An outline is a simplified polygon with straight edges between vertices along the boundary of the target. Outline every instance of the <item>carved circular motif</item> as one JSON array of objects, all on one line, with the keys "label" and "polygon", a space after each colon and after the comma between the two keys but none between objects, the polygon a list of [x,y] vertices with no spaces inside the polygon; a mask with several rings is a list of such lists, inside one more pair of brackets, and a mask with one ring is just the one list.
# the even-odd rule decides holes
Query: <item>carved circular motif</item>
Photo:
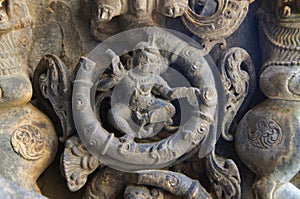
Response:
[{"label": "carved circular motif", "polygon": [[11,139],[11,143],[13,148],[15,152],[19,154],[24,158],[28,160],[36,160],[42,157],[45,146],[45,143],[41,134],[38,128],[34,126],[30,125],[23,125],[13,132]]},{"label": "carved circular motif", "polygon": [[256,147],[258,148],[267,149],[272,147],[275,146],[281,142],[283,134],[282,135],[282,130],[278,123],[275,122],[271,120],[272,121],[262,121],[258,122],[255,128],[248,131],[248,140],[249,138],[251,144]]},{"label": "carved circular motif", "polygon": [[75,97],[75,103],[73,103],[74,107],[78,110],[82,110],[86,105],[86,101],[84,96],[79,95]]},{"label": "carved circular motif", "polygon": [[[183,160],[194,149],[200,145],[212,126],[216,112],[216,104],[210,102],[215,102],[217,98],[215,87],[215,79],[206,77],[214,77],[210,68],[206,68],[200,75],[192,73],[195,67],[192,63],[202,63],[200,67],[207,67],[211,66],[202,56],[190,56],[199,53],[196,48],[189,48],[188,43],[181,40],[175,36],[165,32],[160,35],[159,30],[155,29],[151,34],[158,34],[148,38],[154,41],[156,37],[168,34],[163,38],[168,38],[166,47],[176,47],[180,49],[162,49],[152,48],[155,41],[139,42],[133,52],[134,68],[124,67],[121,62],[117,63],[112,61],[110,73],[103,75],[98,73],[105,71],[100,63],[89,63],[93,60],[86,60],[79,68],[73,89],[73,116],[76,128],[80,137],[88,151],[97,157],[101,163],[105,164],[115,169],[131,172],[146,169],[162,168]],[[169,86],[169,82],[165,78],[171,78],[170,70],[165,76],[157,73],[156,67],[169,66],[176,61],[176,55],[181,69],[177,71],[186,82],[187,86],[176,85]],[[178,109],[170,101],[185,98],[185,103],[192,109],[187,113],[188,118],[178,122],[177,126],[172,126],[174,117]],[[107,97],[98,98],[104,102],[93,104],[96,99],[88,99],[97,95],[96,90],[89,85],[81,82],[94,82],[99,94]],[[181,62],[182,58],[172,50],[182,53],[190,59],[186,62]],[[168,58],[160,52],[173,52],[172,61],[166,59]],[[117,54],[111,53],[112,60],[121,60],[116,58]],[[85,72],[87,62],[89,66],[90,73]],[[94,49],[91,57],[95,57],[98,52]],[[104,99],[109,98],[109,105]],[[167,70],[158,70],[162,73]],[[175,78],[178,84],[179,79]],[[110,95],[105,95],[106,91]],[[213,132],[212,136],[217,136]],[[97,111],[94,107],[98,107]]]},{"label": "carved circular motif", "polygon": [[290,78],[288,82],[288,87],[289,91],[295,95],[300,96],[300,84],[299,86],[300,78],[300,72],[296,72],[298,73],[294,73]]}]

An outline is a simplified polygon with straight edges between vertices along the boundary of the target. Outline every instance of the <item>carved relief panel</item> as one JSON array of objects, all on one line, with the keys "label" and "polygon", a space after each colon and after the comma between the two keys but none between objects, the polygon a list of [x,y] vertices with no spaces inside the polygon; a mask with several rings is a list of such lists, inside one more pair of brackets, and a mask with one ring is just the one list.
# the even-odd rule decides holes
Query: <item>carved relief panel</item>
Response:
[{"label": "carved relief panel", "polygon": [[[64,193],[59,198],[243,198],[282,198],[286,193],[291,198],[297,198],[299,190],[288,181],[299,171],[297,157],[297,83],[298,1],[264,1],[258,14],[260,23],[262,55],[264,63],[260,77],[260,88],[269,99],[254,107],[239,121],[241,117],[249,107],[256,83],[255,68],[249,55],[242,42],[236,48],[232,40],[244,40],[245,35],[233,32],[239,29],[249,10],[250,0],[121,0],[41,1],[29,0],[29,9],[23,1],[1,1],[0,14],[3,25],[1,36],[3,54],[0,64],[3,68],[0,78],[0,91],[3,102],[1,108],[0,133],[3,148],[0,153],[4,160],[0,170],[1,176],[38,193],[40,189],[36,184],[37,178],[56,156],[54,162],[38,181],[43,194],[55,199],[58,186]],[[57,183],[47,181],[51,176],[63,183]],[[7,167],[14,161],[14,170]],[[42,110],[48,117],[36,109],[32,104]],[[253,171],[257,180],[251,181]],[[57,144],[60,149],[56,155]],[[22,167],[26,163],[31,165]]]}]

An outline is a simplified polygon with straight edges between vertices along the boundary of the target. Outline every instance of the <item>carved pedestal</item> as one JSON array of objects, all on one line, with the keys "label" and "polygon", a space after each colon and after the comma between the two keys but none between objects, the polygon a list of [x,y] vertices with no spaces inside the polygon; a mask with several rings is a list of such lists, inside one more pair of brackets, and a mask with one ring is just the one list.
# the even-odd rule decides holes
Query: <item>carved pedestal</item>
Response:
[{"label": "carved pedestal", "polygon": [[32,96],[32,88],[27,69],[26,58],[30,42],[31,30],[31,16],[29,15],[27,5],[22,1],[0,1],[0,17],[1,15],[0,25],[0,118],[0,175],[5,178],[29,190],[40,191],[35,181],[52,161],[56,153],[57,145],[57,138],[53,126],[48,118],[29,103]]},{"label": "carved pedestal", "polygon": [[46,116],[30,104],[8,108],[6,109],[2,108],[0,114],[0,155],[1,159],[0,164],[0,175],[29,190],[40,192],[38,186],[37,188],[36,180],[52,161],[56,153],[57,143],[57,137],[52,125],[52,124]]},{"label": "carved pedestal", "polygon": [[300,156],[299,152],[300,142],[300,96],[299,83],[300,65],[299,60],[300,56],[299,27],[299,5],[298,1],[278,1],[274,3],[270,1],[264,1],[263,8],[259,11],[261,34],[261,45],[265,63],[264,63],[260,77],[260,87],[264,94],[269,98],[257,106],[247,113],[240,123],[236,137],[236,146],[237,152],[242,161],[253,171],[256,173],[256,181],[252,188],[254,198],[272,199],[289,198],[300,198],[300,191],[289,182],[298,172],[300,168]]}]

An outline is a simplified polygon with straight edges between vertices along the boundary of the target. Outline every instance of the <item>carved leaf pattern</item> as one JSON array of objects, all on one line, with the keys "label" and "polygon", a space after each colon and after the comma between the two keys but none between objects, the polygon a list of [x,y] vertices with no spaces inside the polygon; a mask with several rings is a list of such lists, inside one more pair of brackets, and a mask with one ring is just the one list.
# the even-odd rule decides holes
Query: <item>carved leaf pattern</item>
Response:
[{"label": "carved leaf pattern", "polygon": [[209,179],[212,184],[212,190],[214,194],[217,199],[240,199],[241,197],[241,189],[240,185],[241,181],[238,169],[236,165],[233,161],[233,160],[221,158],[216,156],[214,151],[212,151],[210,155],[208,155],[205,162],[207,173]]},{"label": "carved leaf pattern", "polygon": [[62,165],[64,174],[67,180],[68,186],[71,191],[76,191],[83,187],[85,184],[87,180],[88,175],[92,173],[96,169],[100,166],[100,164],[97,158],[89,153],[81,142],[78,136],[73,136],[66,141],[65,148],[64,152],[62,156]]},{"label": "carved leaf pattern", "polygon": [[35,87],[35,93],[38,99],[43,101],[47,100],[48,104],[50,103],[55,113],[59,118],[63,134],[60,138],[61,141],[65,141],[71,135],[75,132],[74,123],[73,123],[71,107],[71,94],[72,96],[71,87],[71,77],[64,63],[60,59],[60,58],[54,55],[46,55],[39,63],[35,71],[33,79],[33,84]]},{"label": "carved leaf pattern", "polygon": [[248,94],[248,99],[250,99],[254,91],[256,82],[255,75],[255,70],[250,57],[246,51],[240,48],[232,48],[226,51],[225,51],[221,59],[220,63],[221,79],[223,83],[225,95],[225,103],[224,110],[225,116],[222,125],[222,136],[225,140],[229,141],[233,140],[233,135],[229,134],[229,129],[234,118],[241,107],[242,103],[247,104],[245,100]]}]

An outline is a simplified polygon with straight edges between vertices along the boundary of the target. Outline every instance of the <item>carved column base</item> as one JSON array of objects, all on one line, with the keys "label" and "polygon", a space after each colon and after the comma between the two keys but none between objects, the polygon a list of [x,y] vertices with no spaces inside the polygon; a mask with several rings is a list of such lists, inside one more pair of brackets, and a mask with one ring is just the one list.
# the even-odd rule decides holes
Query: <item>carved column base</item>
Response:
[{"label": "carved column base", "polygon": [[54,158],[56,153],[58,143],[55,131],[51,123],[48,118],[33,106],[30,104],[12,108],[2,108],[0,111],[0,160],[0,175],[29,190],[40,192],[36,182],[37,179]]},{"label": "carved column base", "polygon": [[236,149],[240,158],[252,171],[256,173],[257,179],[252,188],[253,192],[255,198],[280,198],[281,192],[289,192],[290,195],[295,195],[299,194],[299,190],[286,184],[296,175],[300,168],[300,155],[298,152],[300,148],[299,141],[300,143],[300,126],[298,125],[300,122],[300,102],[280,100],[272,100],[268,99],[251,110],[246,114],[240,123],[238,129],[236,136]]}]

